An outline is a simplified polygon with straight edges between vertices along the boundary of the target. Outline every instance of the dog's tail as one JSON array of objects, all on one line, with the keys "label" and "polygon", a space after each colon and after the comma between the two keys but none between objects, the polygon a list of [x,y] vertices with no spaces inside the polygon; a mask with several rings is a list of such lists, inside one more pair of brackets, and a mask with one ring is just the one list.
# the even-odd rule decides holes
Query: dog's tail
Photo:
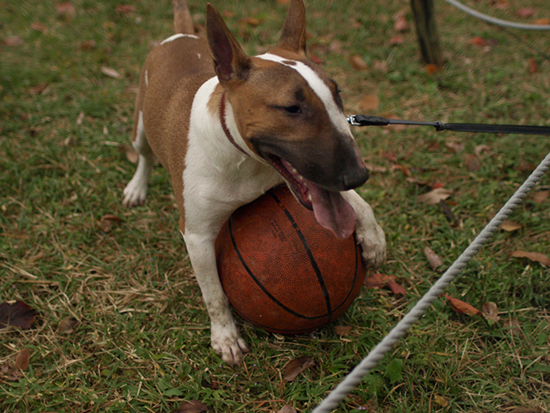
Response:
[{"label": "dog's tail", "polygon": [[173,5],[174,17],[174,28],[176,34],[194,34],[194,26],[192,18],[189,9],[185,0],[172,0]]}]

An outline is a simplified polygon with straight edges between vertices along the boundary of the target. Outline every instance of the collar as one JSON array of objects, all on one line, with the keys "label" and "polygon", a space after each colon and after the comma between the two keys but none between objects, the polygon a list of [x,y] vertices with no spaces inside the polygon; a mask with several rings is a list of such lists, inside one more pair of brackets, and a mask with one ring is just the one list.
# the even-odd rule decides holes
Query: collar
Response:
[{"label": "collar", "polygon": [[225,90],[224,90],[221,97],[219,113],[220,121],[223,130],[226,136],[231,143],[240,151],[244,154],[248,156],[249,156],[247,152],[238,145],[231,134],[230,130],[227,126],[225,119],[225,105],[226,107],[225,98]]}]

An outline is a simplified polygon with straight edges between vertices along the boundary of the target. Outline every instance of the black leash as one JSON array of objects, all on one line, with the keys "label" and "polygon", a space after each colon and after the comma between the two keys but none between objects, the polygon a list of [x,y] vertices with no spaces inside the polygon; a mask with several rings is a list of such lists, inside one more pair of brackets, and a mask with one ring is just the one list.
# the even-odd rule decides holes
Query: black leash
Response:
[{"label": "black leash", "polygon": [[383,126],[392,125],[425,126],[431,126],[435,127],[436,131],[441,131],[446,130],[458,132],[483,133],[523,134],[536,135],[546,135],[550,136],[550,126],[514,125],[484,124],[466,123],[444,123],[440,121],[433,122],[411,121],[407,120],[391,119],[375,116],[353,115],[346,118],[351,125],[358,126]]}]

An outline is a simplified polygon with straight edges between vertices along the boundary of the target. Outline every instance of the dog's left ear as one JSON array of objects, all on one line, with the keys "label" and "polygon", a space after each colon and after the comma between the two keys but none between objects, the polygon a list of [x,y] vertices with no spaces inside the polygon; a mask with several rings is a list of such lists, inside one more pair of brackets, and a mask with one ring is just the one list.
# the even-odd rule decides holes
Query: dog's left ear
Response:
[{"label": "dog's left ear", "polygon": [[305,57],[306,53],[306,29],[305,6],[302,0],[291,0],[288,12],[285,20],[280,39],[277,46],[283,49],[297,53]]},{"label": "dog's left ear", "polygon": [[220,14],[211,3],[208,2],[206,12],[206,28],[208,41],[215,65],[215,70],[221,83],[223,84],[231,80],[236,79],[245,80],[251,67],[251,58],[244,52],[239,44],[227,27]]}]

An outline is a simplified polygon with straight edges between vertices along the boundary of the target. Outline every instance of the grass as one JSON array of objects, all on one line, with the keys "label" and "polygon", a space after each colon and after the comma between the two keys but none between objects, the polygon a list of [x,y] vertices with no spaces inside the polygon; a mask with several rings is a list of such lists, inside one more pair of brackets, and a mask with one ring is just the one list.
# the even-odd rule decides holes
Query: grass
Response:
[{"label": "grass", "polygon": [[[422,251],[428,245],[449,266],[548,152],[548,138],[531,136],[439,133],[425,129],[353,129],[367,162],[378,167],[360,192],[373,207],[388,237],[388,259],[380,272],[395,275],[409,292],[404,298],[383,290],[365,290],[341,319],[307,336],[287,337],[265,333],[241,321],[239,326],[251,349],[241,368],[227,368],[209,346],[208,318],[177,227],[178,215],[167,174],[160,166],[154,171],[147,204],[130,210],[121,207],[122,191],[135,169],[116,145],[129,142],[135,93],[141,64],[152,45],[173,33],[170,2],[147,0],[127,2],[136,8],[130,13],[117,12],[117,1],[74,0],[75,15],[59,12],[52,2],[24,0],[0,7],[0,38],[18,37],[23,44],[0,47],[0,301],[22,299],[40,312],[32,330],[0,329],[0,369],[12,364],[22,347],[31,350],[30,367],[17,382],[0,375],[0,405],[3,412],[171,412],[184,400],[202,400],[213,412],[277,411],[286,404],[307,412],[319,403],[415,303],[440,274],[432,270]],[[523,226],[515,232],[499,232],[450,286],[447,293],[479,308],[487,301],[496,302],[502,319],[492,326],[482,318],[455,314],[442,297],[337,410],[344,412],[508,412],[519,406],[548,413],[550,404],[550,280],[547,266],[509,256],[514,249],[548,253],[550,245],[550,200],[536,203],[532,194],[509,218]],[[444,70],[429,76],[419,58],[414,29],[403,34],[404,44],[391,47],[394,13],[404,9],[412,22],[406,0],[307,2],[309,47],[342,87],[348,113],[365,113],[360,103],[366,95],[377,95],[380,102],[372,114],[456,122],[547,124],[550,117],[550,63],[505,32],[469,18],[439,1],[435,8],[446,62]],[[287,8],[272,1],[215,2],[220,10],[227,10],[226,20],[249,53],[260,53],[275,43]],[[451,227],[440,208],[419,203],[416,197],[438,180],[454,193],[448,201],[459,223]],[[290,383],[282,379],[285,363],[302,355],[312,356],[317,363]],[[529,44],[547,53],[550,39],[545,33],[517,33]],[[520,6],[533,8],[536,18],[550,17],[546,0],[526,0]],[[516,1],[506,11],[475,2],[475,6],[496,16],[515,20]],[[357,53],[370,65],[367,71],[354,71],[347,59]],[[124,220],[105,233],[100,218],[111,213]],[[483,144],[477,172],[467,169],[466,160]],[[69,317],[80,323],[72,333],[58,332],[59,323]],[[204,4],[192,0],[191,7],[199,22],[204,21]],[[351,334],[341,338],[334,330],[335,324],[352,326]],[[122,75],[117,79],[105,76],[99,68],[112,67]],[[262,20],[258,27],[240,22],[246,16]],[[483,47],[469,43],[475,35],[487,40]],[[377,61],[387,63],[387,71],[375,69]],[[529,58],[539,69],[530,74]],[[520,330],[506,327],[516,319]],[[550,185],[547,175],[538,189]]]}]

